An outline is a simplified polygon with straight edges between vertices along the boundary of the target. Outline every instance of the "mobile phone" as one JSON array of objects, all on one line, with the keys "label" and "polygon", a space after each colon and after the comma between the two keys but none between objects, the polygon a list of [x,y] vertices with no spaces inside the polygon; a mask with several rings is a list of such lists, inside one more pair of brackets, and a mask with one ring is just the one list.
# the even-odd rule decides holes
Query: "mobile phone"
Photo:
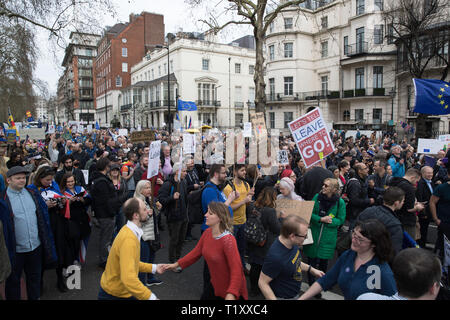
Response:
[{"label": "mobile phone", "polygon": [[80,197],[80,198],[84,197],[84,192],[81,192],[77,194],[73,197]]}]

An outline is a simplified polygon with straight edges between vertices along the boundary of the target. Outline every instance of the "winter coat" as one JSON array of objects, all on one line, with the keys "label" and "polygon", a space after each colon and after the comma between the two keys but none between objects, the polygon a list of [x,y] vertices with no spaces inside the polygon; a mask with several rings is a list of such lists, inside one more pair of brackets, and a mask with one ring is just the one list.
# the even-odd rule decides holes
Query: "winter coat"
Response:
[{"label": "winter coat", "polygon": [[[345,222],[346,212],[346,208],[344,200],[340,198],[336,204],[328,210],[328,215],[332,216],[332,223],[329,224],[320,222],[319,210],[320,204],[319,199],[318,201],[319,194],[316,194],[312,200],[315,202],[310,222],[310,227],[314,242],[312,244],[303,246],[305,255],[311,258],[332,259],[335,251],[337,239],[337,229]],[[322,234],[320,234],[322,228]]]},{"label": "winter coat", "polygon": [[349,200],[347,210],[347,217],[349,220],[353,220],[357,218],[360,212],[361,212],[370,206],[370,200],[368,197],[368,187],[367,182],[357,175],[356,177],[349,180],[345,188],[347,196]]},{"label": "winter coat", "polygon": [[4,237],[3,232],[3,225],[1,219],[0,222],[0,283],[4,282],[9,276],[11,272],[11,265],[8,253],[8,250],[6,246]]},{"label": "winter coat", "polygon": [[[165,214],[167,218],[167,222],[184,221],[188,220],[187,207],[187,191],[186,182],[187,181],[183,180],[179,183],[175,182],[173,174],[164,183],[159,190],[158,201],[162,204],[163,208],[162,209]],[[179,192],[180,196],[178,200],[175,200],[173,196],[175,192]],[[179,184],[179,189],[176,188]]]},{"label": "winter coat", "polygon": [[403,205],[401,209],[396,212],[403,226],[411,226],[411,227],[416,225],[416,214],[413,212],[408,212],[408,210],[413,209],[415,205],[416,197],[415,193],[416,191],[413,185],[407,180],[403,178],[397,177],[393,177],[389,183],[389,186],[395,186],[401,188],[405,193],[405,200]]},{"label": "winter coat", "polygon": [[110,218],[114,217],[119,210],[121,205],[118,195],[113,183],[110,178],[97,171],[95,171],[92,184],[90,191],[93,203],[92,206],[96,218]]}]

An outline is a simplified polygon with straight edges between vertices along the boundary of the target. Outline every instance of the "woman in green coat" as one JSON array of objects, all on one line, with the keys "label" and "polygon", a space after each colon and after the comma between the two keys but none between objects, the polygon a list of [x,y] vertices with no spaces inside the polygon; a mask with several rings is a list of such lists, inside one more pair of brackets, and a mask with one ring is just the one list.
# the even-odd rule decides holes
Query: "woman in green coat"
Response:
[{"label": "woman in green coat", "polygon": [[[310,222],[310,227],[313,238],[313,244],[303,246],[304,253],[308,258],[308,262],[311,266],[324,272],[327,272],[328,260],[333,258],[336,246],[337,238],[337,229],[345,222],[346,208],[344,200],[339,197],[339,184],[338,179],[328,178],[324,180],[321,192],[315,195],[313,199],[315,203]],[[308,275],[308,280],[310,287],[315,280],[312,276]]]}]

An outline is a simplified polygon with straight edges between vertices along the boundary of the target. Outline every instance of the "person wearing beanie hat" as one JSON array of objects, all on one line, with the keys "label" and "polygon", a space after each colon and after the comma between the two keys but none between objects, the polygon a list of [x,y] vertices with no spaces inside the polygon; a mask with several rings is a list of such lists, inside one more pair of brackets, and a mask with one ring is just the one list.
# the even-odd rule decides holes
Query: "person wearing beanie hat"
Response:
[{"label": "person wearing beanie hat", "polygon": [[294,183],[291,178],[287,177],[285,177],[281,179],[279,186],[281,194],[277,195],[277,199],[283,199],[298,200],[303,201],[303,198],[295,193],[295,187]]}]

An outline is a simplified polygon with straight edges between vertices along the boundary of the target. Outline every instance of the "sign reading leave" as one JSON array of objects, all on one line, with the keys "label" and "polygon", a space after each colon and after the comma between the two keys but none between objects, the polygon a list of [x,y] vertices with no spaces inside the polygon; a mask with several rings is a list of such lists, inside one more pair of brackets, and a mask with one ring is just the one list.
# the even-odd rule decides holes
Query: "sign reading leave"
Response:
[{"label": "sign reading leave", "polygon": [[326,125],[319,108],[315,108],[314,110],[289,123],[289,128],[307,168],[311,166],[325,158],[333,152],[334,152],[334,146],[329,135]]}]

